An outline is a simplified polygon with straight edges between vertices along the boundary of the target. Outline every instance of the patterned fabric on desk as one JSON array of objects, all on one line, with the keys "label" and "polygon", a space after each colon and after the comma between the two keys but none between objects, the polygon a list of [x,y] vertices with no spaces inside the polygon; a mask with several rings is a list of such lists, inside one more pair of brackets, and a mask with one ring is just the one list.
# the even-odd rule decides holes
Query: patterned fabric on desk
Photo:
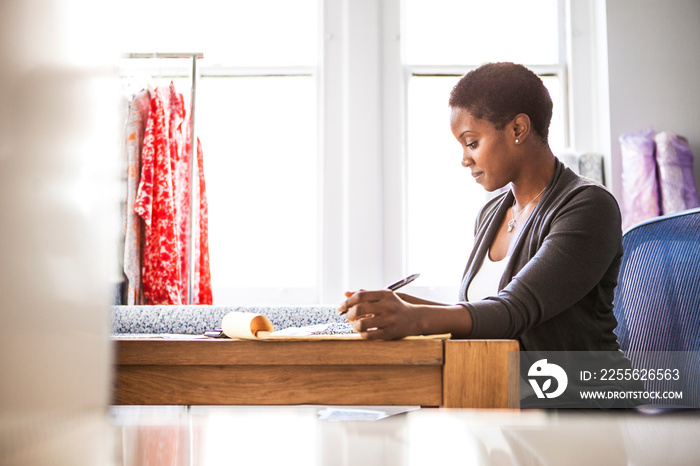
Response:
[{"label": "patterned fabric on desk", "polygon": [[342,323],[347,322],[345,316],[339,314],[334,306],[277,306],[263,307],[241,306],[112,306],[112,334],[182,334],[199,335],[208,330],[220,327],[223,317],[230,312],[248,312],[261,314],[268,318],[276,330],[327,323]]}]

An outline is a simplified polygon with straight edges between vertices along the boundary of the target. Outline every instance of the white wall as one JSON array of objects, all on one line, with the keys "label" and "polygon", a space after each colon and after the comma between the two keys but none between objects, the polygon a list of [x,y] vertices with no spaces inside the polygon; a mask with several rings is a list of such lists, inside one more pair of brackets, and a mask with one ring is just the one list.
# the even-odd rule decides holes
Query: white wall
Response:
[{"label": "white wall", "polygon": [[700,185],[700,88],[700,0],[606,0],[609,86],[612,188],[617,198],[621,201],[621,162],[618,138],[621,133],[635,132],[653,126],[657,131],[670,130],[688,138],[695,158],[694,167],[696,185]]}]

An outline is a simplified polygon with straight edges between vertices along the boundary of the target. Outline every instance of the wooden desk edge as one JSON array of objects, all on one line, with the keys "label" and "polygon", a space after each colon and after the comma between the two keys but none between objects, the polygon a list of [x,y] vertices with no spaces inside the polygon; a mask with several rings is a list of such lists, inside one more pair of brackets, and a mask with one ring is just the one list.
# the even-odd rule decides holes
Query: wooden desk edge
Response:
[{"label": "wooden desk edge", "polygon": [[519,394],[518,359],[519,343],[515,340],[448,340],[445,344],[445,363],[443,369],[443,407],[452,408],[519,408]]},{"label": "wooden desk edge", "polygon": [[[216,365],[233,366],[327,366],[331,365],[366,366],[442,366],[441,394],[442,406],[449,408],[519,408],[517,365],[519,345],[516,340],[415,340],[384,342],[358,341],[288,342],[267,342],[220,340],[194,340],[115,338],[117,348],[116,369],[118,374],[132,366],[152,367],[154,371],[176,366],[202,367]],[[212,352],[213,345],[206,343],[214,343],[219,351]],[[324,352],[318,352],[319,344],[324,347]],[[348,360],[348,353],[356,356]],[[376,352],[379,347],[385,351]]]},{"label": "wooden desk edge", "polygon": [[265,341],[218,339],[193,339],[114,338],[116,353],[115,363],[120,366],[143,365],[175,366],[238,365],[352,365],[426,365],[441,366],[444,362],[443,340],[432,339],[395,341],[339,340],[300,341]]}]

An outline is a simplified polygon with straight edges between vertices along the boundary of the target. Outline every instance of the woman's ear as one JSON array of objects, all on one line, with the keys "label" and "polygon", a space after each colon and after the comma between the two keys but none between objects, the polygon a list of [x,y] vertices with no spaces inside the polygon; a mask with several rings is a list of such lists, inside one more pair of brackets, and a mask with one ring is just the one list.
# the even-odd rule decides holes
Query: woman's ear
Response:
[{"label": "woman's ear", "polygon": [[516,144],[520,144],[524,142],[530,134],[531,126],[530,118],[527,114],[521,113],[516,115],[512,122],[512,132],[513,142]]}]

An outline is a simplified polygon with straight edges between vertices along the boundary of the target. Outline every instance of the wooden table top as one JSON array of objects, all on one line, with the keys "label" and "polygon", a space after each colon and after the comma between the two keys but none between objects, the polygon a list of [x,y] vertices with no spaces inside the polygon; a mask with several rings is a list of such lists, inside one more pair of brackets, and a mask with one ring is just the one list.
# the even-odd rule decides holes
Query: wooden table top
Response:
[{"label": "wooden table top", "polygon": [[116,365],[235,365],[239,364],[252,365],[443,365],[443,340],[411,340],[389,341],[346,340],[294,341],[262,341],[236,340],[220,338],[199,339],[147,338],[124,338],[114,337],[118,347]]}]

